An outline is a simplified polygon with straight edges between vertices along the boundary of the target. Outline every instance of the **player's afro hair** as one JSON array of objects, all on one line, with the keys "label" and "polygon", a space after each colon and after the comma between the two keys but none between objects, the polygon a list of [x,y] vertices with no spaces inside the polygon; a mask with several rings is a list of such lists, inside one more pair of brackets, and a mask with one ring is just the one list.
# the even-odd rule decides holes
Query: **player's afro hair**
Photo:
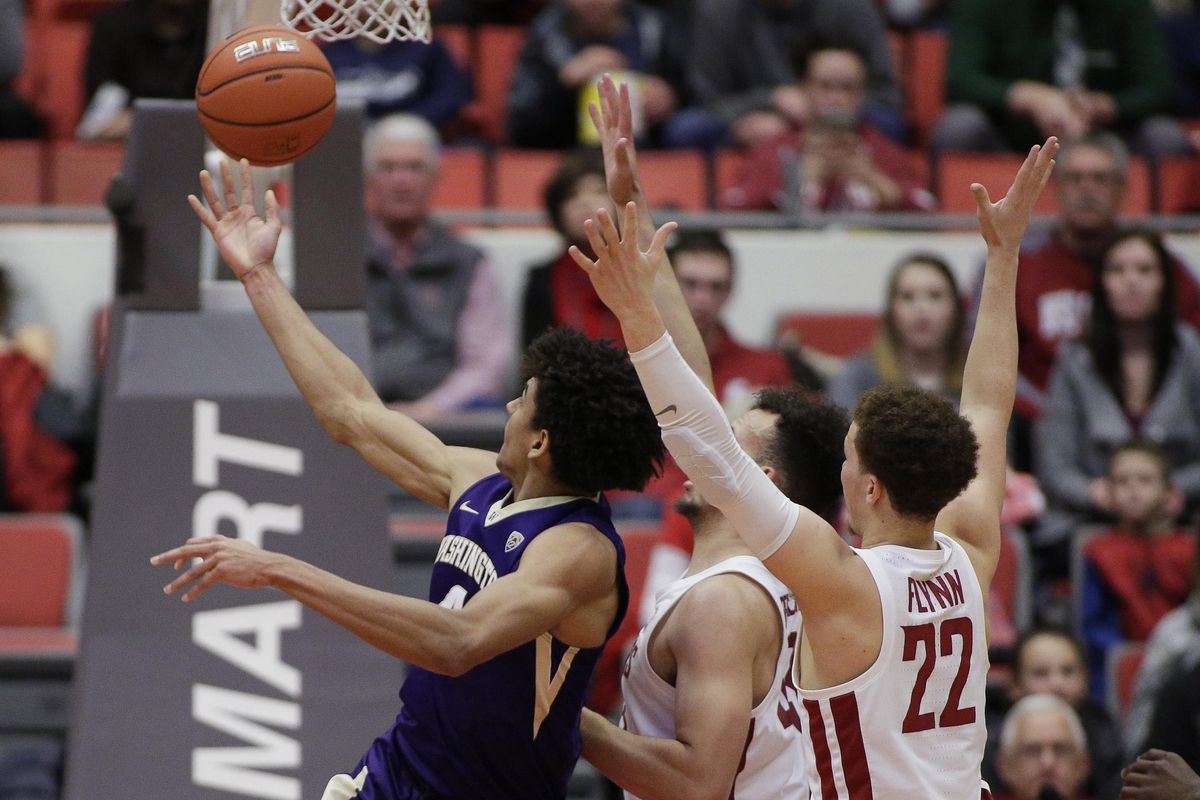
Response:
[{"label": "player's afro hair", "polygon": [[887,489],[894,509],[901,514],[929,522],[975,478],[978,444],[972,428],[947,399],[913,386],[883,385],[863,394],[854,412],[854,420],[858,427],[855,446],[864,470],[876,476]]},{"label": "player's afro hair", "polygon": [[757,392],[754,407],[777,415],[775,431],[758,460],[761,465],[774,467],[779,477],[780,490],[790,499],[824,517],[832,518],[842,494],[840,468],[844,459],[843,444],[849,425],[849,418],[844,409],[827,399],[796,387],[769,387]]},{"label": "player's afro hair", "polygon": [[522,367],[523,379],[537,378],[533,427],[548,430],[551,461],[557,478],[578,493],[587,494],[616,489],[641,491],[650,478],[660,473],[665,451],[656,421],[626,352],[607,341],[592,340],[575,330],[554,327],[530,343]]}]

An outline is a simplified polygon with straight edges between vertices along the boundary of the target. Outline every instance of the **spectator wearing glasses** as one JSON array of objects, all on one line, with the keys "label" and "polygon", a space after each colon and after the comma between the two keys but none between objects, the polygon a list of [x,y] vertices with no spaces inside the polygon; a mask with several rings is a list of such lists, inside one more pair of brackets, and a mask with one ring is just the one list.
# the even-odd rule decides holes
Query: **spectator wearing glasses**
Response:
[{"label": "spectator wearing glasses", "polygon": [[[1029,469],[1028,425],[1040,412],[1049,378],[1060,344],[1081,335],[1090,313],[1092,284],[1099,273],[1099,258],[1109,240],[1117,233],[1128,165],[1128,151],[1117,136],[1100,131],[1062,144],[1054,179],[1059,215],[1051,231],[1027,236],[1021,252],[1017,284],[1017,320],[1020,351],[1015,423],[1025,431],[1014,456],[1018,467]],[[1195,327],[1200,327],[1200,287],[1191,273],[1177,258],[1173,258],[1178,319]],[[973,309],[977,310],[981,282],[976,285]]]},{"label": "spectator wearing glasses", "polygon": [[1009,792],[998,800],[1083,800],[1081,789],[1088,771],[1089,759],[1086,741],[1080,720],[1070,705],[1055,694],[1044,693],[1030,695],[1017,702],[1006,716],[1001,733],[999,766]]}]

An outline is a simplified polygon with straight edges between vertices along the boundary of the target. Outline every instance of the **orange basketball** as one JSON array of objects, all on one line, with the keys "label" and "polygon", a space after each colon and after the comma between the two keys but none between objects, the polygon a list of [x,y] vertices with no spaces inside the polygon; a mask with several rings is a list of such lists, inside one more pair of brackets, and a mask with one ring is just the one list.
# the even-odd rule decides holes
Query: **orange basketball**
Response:
[{"label": "orange basketball", "polygon": [[228,37],[208,54],[196,84],[196,100],[201,123],[209,137],[222,151],[235,158],[247,158],[252,164],[266,166],[293,162],[317,145],[331,125],[336,107],[335,78],[329,63],[318,47],[293,29],[276,25],[261,25],[246,28]]}]

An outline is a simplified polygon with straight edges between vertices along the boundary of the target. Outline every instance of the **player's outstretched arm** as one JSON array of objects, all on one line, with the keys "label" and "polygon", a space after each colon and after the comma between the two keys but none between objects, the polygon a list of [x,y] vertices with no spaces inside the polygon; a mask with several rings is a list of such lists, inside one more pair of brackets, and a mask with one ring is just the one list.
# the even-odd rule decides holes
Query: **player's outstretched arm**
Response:
[{"label": "player's outstretched arm", "polygon": [[371,465],[421,499],[444,508],[473,481],[494,471],[494,454],[462,448],[450,448],[413,420],[385,407],[359,368],[314,326],[278,276],[273,259],[281,228],[275,196],[269,189],[264,196],[265,220],[256,214],[248,161],[241,161],[241,192],[238,196],[228,164],[222,160],[223,198],[217,191],[207,170],[199,174],[208,209],[194,194],[187,197],[190,205],[214,238],[223,257],[242,282],[259,319],[278,350],[292,378],[328,436],[357,450]]},{"label": "player's outstretched arm", "polygon": [[[589,104],[589,111],[600,136],[608,190],[616,208],[621,209],[633,202],[636,211],[635,226],[640,247],[649,248],[656,230],[643,189],[638,168],[632,128],[632,115],[628,87],[624,82],[618,88],[607,73],[597,83],[600,105]],[[714,386],[709,359],[702,339],[684,299],[673,269],[664,252],[655,277],[654,300],[676,345],[689,365],[712,392]]]},{"label": "player's outstretched arm", "polygon": [[1015,299],[1019,249],[1035,204],[1049,179],[1058,147],[1057,139],[1050,137],[1043,146],[1032,147],[1005,197],[993,204],[982,184],[972,184],[971,189],[977,202],[980,233],[988,246],[978,316],[965,367],[960,412],[971,424],[979,444],[978,475],[965,491],[942,511],[935,523],[938,529],[961,540],[967,547],[985,590],[996,567],[1000,546],[999,514],[1003,502],[1006,468],[1006,437],[1016,390],[1018,350]]},{"label": "player's outstretched arm", "polygon": [[616,726],[600,715],[585,708],[581,719],[582,755],[616,785],[644,800],[672,800],[682,797],[704,800],[727,800],[746,744],[753,704],[753,662],[764,638],[762,628],[773,625],[778,639],[778,618],[760,589],[733,575],[710,578],[689,591],[676,606],[659,637],[666,637],[676,664],[675,738],[661,738],[637,735]]},{"label": "player's outstretched arm", "polygon": [[[188,568],[163,589],[166,594],[182,593],[182,600],[190,603],[216,583],[242,588],[273,588],[283,592],[377,648],[393,656],[440,674],[456,675],[552,630],[573,612],[589,604],[600,604],[615,592],[616,552],[611,542],[589,525],[562,525],[542,533],[527,546],[517,571],[494,580],[460,609],[364,587],[285,554],[264,550],[244,540],[220,536],[189,539],[184,545],[151,557],[153,565],[171,564],[177,569]],[[602,632],[592,641],[566,643],[588,647],[604,643]],[[599,629],[603,631],[611,621],[611,616]]]},{"label": "player's outstretched arm", "polygon": [[[722,408],[678,352],[653,301],[653,286],[659,257],[674,224],[669,222],[658,230],[648,251],[643,252],[632,235],[622,239],[605,213],[586,227],[597,260],[589,259],[573,246],[569,253],[587,273],[598,295],[617,317],[646,395],[658,419],[664,442],[676,461],[708,501],[720,509],[750,548],[795,595],[801,612],[834,615],[853,613],[861,598],[868,608],[879,596],[866,574],[867,568],[826,521],[812,511],[790,501],[738,444]],[[632,230],[634,209],[626,207],[627,230]]]}]

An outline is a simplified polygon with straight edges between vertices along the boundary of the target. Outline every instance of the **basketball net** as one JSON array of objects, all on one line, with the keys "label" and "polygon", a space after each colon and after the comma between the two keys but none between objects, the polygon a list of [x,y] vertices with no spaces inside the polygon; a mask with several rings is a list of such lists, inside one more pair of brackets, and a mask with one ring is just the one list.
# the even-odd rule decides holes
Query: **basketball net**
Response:
[{"label": "basketball net", "polygon": [[311,38],[318,38],[328,41],[364,37],[381,44],[391,41],[418,41],[429,43],[431,36],[431,24],[428,0],[281,0],[280,18],[282,22]]}]

